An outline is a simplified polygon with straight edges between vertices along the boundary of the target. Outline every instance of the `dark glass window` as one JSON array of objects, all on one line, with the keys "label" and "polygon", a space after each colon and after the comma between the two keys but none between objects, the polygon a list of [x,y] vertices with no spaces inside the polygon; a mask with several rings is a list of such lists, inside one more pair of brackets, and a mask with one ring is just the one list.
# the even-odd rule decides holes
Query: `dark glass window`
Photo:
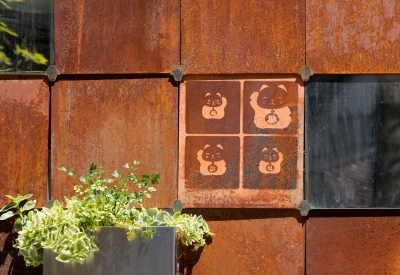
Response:
[{"label": "dark glass window", "polygon": [[305,94],[306,122],[305,126],[306,132],[306,155],[305,159],[306,175],[306,198],[314,208],[400,207],[400,76],[354,75],[352,76],[313,76],[306,85]]},{"label": "dark glass window", "polygon": [[0,72],[42,72],[46,70],[49,65],[53,63],[53,52],[52,48],[53,34],[53,0],[0,0]]}]

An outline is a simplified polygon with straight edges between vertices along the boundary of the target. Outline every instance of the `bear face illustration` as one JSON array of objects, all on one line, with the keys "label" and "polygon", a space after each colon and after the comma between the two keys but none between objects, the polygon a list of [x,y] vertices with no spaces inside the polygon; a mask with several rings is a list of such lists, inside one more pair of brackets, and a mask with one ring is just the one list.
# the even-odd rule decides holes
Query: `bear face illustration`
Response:
[{"label": "bear face illustration", "polygon": [[277,148],[270,149],[265,147],[262,151],[262,159],[259,163],[259,171],[264,174],[276,174],[280,173],[281,169],[281,163],[283,160],[283,153],[279,152]]},{"label": "bear face illustration", "polygon": [[222,119],[224,116],[225,112],[225,108],[227,104],[227,100],[224,96],[223,98],[220,93],[207,93],[205,96],[204,101],[204,105],[202,109],[202,114],[204,118],[209,119]]},{"label": "bear face illustration", "polygon": [[213,146],[206,144],[203,150],[199,150],[197,153],[197,159],[200,163],[200,173],[203,175],[221,175],[225,173],[226,169],[226,164],[223,158],[223,149],[222,145],[218,144]]},{"label": "bear face illustration", "polygon": [[276,86],[274,85],[263,85],[258,92],[253,92],[250,98],[250,104],[255,112],[254,119],[254,123],[258,128],[265,129],[282,129],[286,128],[290,125],[291,121],[291,112],[288,106],[287,91],[286,87],[283,85]]}]

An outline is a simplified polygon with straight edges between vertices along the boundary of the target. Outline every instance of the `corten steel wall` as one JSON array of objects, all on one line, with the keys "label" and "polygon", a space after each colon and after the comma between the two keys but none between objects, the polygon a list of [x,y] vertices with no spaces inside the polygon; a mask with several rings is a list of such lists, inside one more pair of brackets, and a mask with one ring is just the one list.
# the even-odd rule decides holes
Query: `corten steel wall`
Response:
[{"label": "corten steel wall", "polygon": [[175,65],[179,65],[180,49],[179,37],[180,29],[180,1],[174,0],[167,0],[129,1],[119,0],[115,1],[77,0],[70,1],[54,0],[55,44],[55,63],[61,73],[70,74],[106,74],[129,73],[169,73]]},{"label": "corten steel wall", "polygon": [[[13,196],[30,193],[34,195],[39,206],[44,206],[47,200],[48,150],[49,113],[50,95],[48,85],[41,79],[22,78],[13,80],[5,78],[0,80],[0,131],[1,135],[0,142],[0,175],[2,182],[0,185],[0,193]],[[8,197],[0,196],[0,205],[8,204]]]},{"label": "corten steel wall", "polygon": [[[50,96],[48,85],[43,79],[36,79],[28,77],[13,78],[0,76],[0,173],[1,177],[0,190],[0,202],[2,206],[9,203],[8,199],[3,195],[8,194],[13,195],[33,193],[39,206],[45,205],[47,197],[48,163],[49,112]],[[13,223],[8,219],[7,221],[0,221],[0,274],[8,274],[12,270],[12,274],[41,274],[42,269],[26,268],[23,259],[17,256],[18,251],[12,247],[18,234],[12,231]]]},{"label": "corten steel wall", "polygon": [[[306,63],[314,73],[321,74],[400,74],[400,57],[400,19],[399,15],[400,1],[392,0],[384,1],[306,0]],[[399,274],[398,246],[399,242],[399,210],[312,210],[306,221],[306,274]]]},{"label": "corten steel wall", "polygon": [[[182,65],[188,80],[247,80],[290,77],[295,78],[303,65],[308,65],[315,73],[332,74],[359,73],[399,73],[400,34],[399,1],[292,0],[247,1],[223,0],[155,0],[121,1],[101,0],[67,1],[55,0],[55,64],[61,74],[51,86],[43,77],[0,76],[0,194],[34,193],[40,207],[46,203],[47,195],[59,199],[72,193],[72,183],[56,169],[63,164],[83,173],[92,161],[103,164],[108,171],[135,159],[143,160],[143,172],[161,172],[162,178],[158,193],[147,205],[167,208],[178,196],[178,161],[179,89],[168,75],[175,65]],[[397,211],[359,212],[316,212],[307,218],[302,218],[296,209],[216,209],[198,208],[185,211],[204,215],[215,235],[206,247],[196,253],[184,250],[180,263],[181,272],[187,274],[324,274],[395,274],[399,272],[397,256],[399,220]],[[11,246],[16,236],[9,221],[0,222],[0,274],[42,274],[42,268],[25,268],[22,259]],[[51,189],[46,188],[50,172]],[[7,202],[1,197],[1,205]]]},{"label": "corten steel wall", "polygon": [[307,257],[306,266],[307,274],[400,274],[399,252],[400,236],[399,226],[400,222],[400,210],[371,210],[367,211],[355,210],[340,211],[336,210],[316,210],[316,212],[311,214],[307,222],[306,238],[307,248]]},{"label": "corten steel wall", "polygon": [[400,46],[400,30],[399,26],[400,18],[400,2],[395,0],[373,1],[356,0],[356,1],[307,0],[306,21],[306,63],[315,73],[324,74],[355,74],[359,73],[380,74],[400,73],[400,54],[398,50]]},{"label": "corten steel wall", "polygon": [[305,0],[295,0],[281,1],[277,0],[261,1],[231,0],[222,1],[212,0],[182,0],[181,21],[181,37],[182,41],[181,56],[182,65],[189,74],[224,74],[247,73],[297,73],[305,61]]},{"label": "corten steel wall", "polygon": [[65,80],[60,79],[52,89],[51,94],[52,103],[51,110],[52,115],[51,126],[51,155],[52,179],[51,198],[62,200],[64,196],[72,196],[74,182],[69,180],[65,173],[60,173],[57,168],[63,165],[67,167],[74,167],[79,175],[87,173],[90,162],[101,164],[110,177],[115,168],[121,169],[125,163],[140,159],[139,173],[146,173],[159,172],[162,176],[157,191],[152,198],[152,204],[162,207],[170,207],[177,196],[176,174],[177,168],[177,99],[178,95],[176,90],[166,78],[114,79],[103,79],[75,78],[71,77]]}]

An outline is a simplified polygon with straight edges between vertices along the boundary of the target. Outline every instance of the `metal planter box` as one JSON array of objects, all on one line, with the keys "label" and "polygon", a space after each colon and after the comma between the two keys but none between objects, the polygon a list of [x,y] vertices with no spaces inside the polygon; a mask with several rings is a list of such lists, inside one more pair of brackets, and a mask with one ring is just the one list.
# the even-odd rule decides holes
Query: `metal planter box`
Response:
[{"label": "metal planter box", "polygon": [[140,233],[133,241],[128,241],[126,235],[127,230],[116,227],[100,227],[96,237],[96,243],[100,250],[91,253],[82,265],[74,262],[64,263],[55,260],[56,254],[49,250],[44,250],[44,259],[43,263],[44,269],[44,275],[61,275],[65,274],[84,275],[126,275],[124,274],[172,275],[176,275],[176,240],[175,227],[153,227],[157,230],[152,238],[140,238]]}]

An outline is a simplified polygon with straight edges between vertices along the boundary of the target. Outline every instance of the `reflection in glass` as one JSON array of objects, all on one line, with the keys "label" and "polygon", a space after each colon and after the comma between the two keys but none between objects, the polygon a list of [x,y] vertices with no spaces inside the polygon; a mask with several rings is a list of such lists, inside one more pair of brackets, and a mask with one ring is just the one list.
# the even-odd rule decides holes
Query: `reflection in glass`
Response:
[{"label": "reflection in glass", "polygon": [[315,76],[310,79],[306,86],[306,198],[312,206],[318,208],[361,207],[400,207],[400,76]]},{"label": "reflection in glass", "polygon": [[52,57],[53,23],[53,0],[0,0],[0,72],[38,72],[46,70],[49,64],[53,63]]}]

